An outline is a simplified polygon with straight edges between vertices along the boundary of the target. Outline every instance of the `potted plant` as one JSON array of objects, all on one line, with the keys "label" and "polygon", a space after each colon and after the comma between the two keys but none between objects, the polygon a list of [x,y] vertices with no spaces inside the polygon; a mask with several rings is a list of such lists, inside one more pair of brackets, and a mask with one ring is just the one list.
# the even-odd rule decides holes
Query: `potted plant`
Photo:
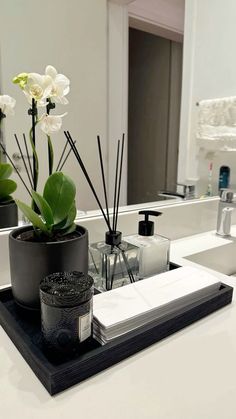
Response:
[{"label": "potted plant", "polygon": [[76,215],[75,197],[76,189],[72,180],[61,172],[56,172],[51,175],[46,182],[42,195],[32,190],[32,197],[37,207],[39,214],[34,211],[31,207],[16,199],[16,204],[33,225],[16,229],[11,232],[9,238],[11,280],[13,295],[17,303],[25,308],[35,309],[39,309],[39,287],[40,281],[48,275],[55,272],[74,271],[88,272],[88,234],[86,229],[74,223]]},{"label": "potted plant", "polygon": [[18,224],[18,213],[16,204],[11,195],[17,188],[17,184],[13,180],[8,178],[11,176],[13,170],[10,164],[6,163],[0,163],[0,228],[5,228],[15,226]]},{"label": "potted plant", "polygon": [[[32,225],[14,230],[9,237],[10,267],[13,296],[18,304],[23,307],[34,310],[38,310],[40,306],[39,301],[39,284],[42,279],[51,273],[65,271],[79,271],[87,273],[88,269],[88,234],[86,229],[75,224],[76,210],[75,200],[76,190],[73,180],[64,174],[61,170],[68,156],[64,160],[60,159],[56,169],[54,169],[54,161],[53,144],[50,136],[61,128],[63,115],[50,115],[50,111],[55,108],[55,101],[65,105],[69,102],[65,97],[69,91],[69,79],[62,74],[58,74],[55,68],[47,65],[44,76],[37,73],[20,73],[13,81],[20,86],[31,106],[28,112],[32,119],[31,128],[29,134],[29,146],[32,152],[33,160],[32,167],[29,157],[26,162],[28,166],[27,172],[29,184],[27,188],[32,205],[16,200],[17,205]],[[42,194],[37,193],[40,164],[37,152],[36,131],[38,125],[46,135],[48,147],[48,163],[49,175]],[[39,108],[45,108],[45,112],[39,115]],[[24,135],[26,153],[28,157],[26,140]],[[62,154],[66,151],[64,146]],[[18,145],[19,141],[15,135]]]},{"label": "potted plant", "polygon": [[[0,228],[5,228],[15,226],[18,224],[18,216],[17,207],[11,195],[15,191],[17,187],[16,183],[12,180],[8,178],[11,176],[13,170],[11,166],[4,162],[4,158],[1,147],[0,150]],[[1,126],[4,118],[9,114],[14,114],[15,101],[16,100],[7,95],[0,95],[0,143],[2,143],[1,138]]]}]

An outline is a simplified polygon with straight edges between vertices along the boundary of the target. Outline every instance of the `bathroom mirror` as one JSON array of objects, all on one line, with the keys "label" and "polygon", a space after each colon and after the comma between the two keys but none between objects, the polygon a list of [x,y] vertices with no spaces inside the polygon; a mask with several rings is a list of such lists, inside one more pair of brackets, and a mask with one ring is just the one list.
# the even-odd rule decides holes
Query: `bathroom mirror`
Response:
[{"label": "bathroom mirror", "polygon": [[[176,181],[183,183],[197,182],[197,176],[193,170],[193,140],[194,134],[193,123],[196,112],[192,102],[205,97],[195,92],[194,98],[190,95],[192,84],[196,85],[193,75],[193,61],[200,52],[193,48],[195,41],[192,37],[193,30],[199,32],[202,24],[204,5],[194,11],[195,1],[184,4],[184,0],[158,0],[154,2],[150,0],[123,1],[89,0],[71,0],[68,4],[61,0],[41,1],[40,8],[28,0],[16,0],[12,2],[2,0],[1,5],[0,28],[0,79],[1,93],[9,94],[17,100],[15,116],[7,118],[4,122],[3,133],[9,154],[15,157],[15,162],[25,176],[24,167],[18,154],[14,140],[14,133],[28,135],[31,120],[27,114],[28,106],[26,99],[18,87],[12,84],[11,80],[16,74],[26,71],[44,73],[46,64],[51,64],[71,79],[71,89],[68,96],[69,106],[57,106],[55,114],[68,113],[63,119],[63,128],[70,130],[76,141],[99,196],[103,195],[96,139],[97,133],[101,137],[108,189],[110,207],[113,201],[115,157],[117,140],[128,128],[131,139],[126,147],[126,159],[124,163],[124,177],[121,196],[121,206],[126,208],[126,204],[135,204],[168,199],[176,203],[174,196],[157,196],[160,189],[176,191]],[[164,75],[162,90],[158,89],[159,98],[152,97],[150,110],[160,108],[162,112],[156,118],[154,113],[150,116],[146,103],[154,89],[147,86],[148,72],[140,91],[135,92],[134,85],[140,84],[140,57],[137,50],[143,48],[146,59],[150,65],[151,50],[145,51],[146,43],[154,47],[157,42],[162,53],[163,66],[157,70],[159,78]],[[69,175],[75,180],[77,187],[77,208],[84,213],[96,209],[97,205],[72,154],[63,169]],[[47,175],[47,145],[44,137],[38,130],[37,135],[37,144],[41,162],[39,191]],[[55,161],[57,162],[65,142],[63,130],[52,138],[55,149]],[[155,120],[154,129],[165,134],[157,149],[153,149],[151,120]],[[181,92],[183,20],[184,13],[187,20],[185,24],[186,38],[183,55],[182,105],[180,105]],[[150,146],[139,147],[134,142],[140,135],[150,137]],[[171,19],[172,30],[168,31],[157,12],[162,10],[162,18]],[[19,185],[15,196],[24,199],[28,199],[25,190],[18,181]],[[129,62],[134,66],[133,77],[129,71],[129,89],[128,85],[128,48],[132,53]],[[213,7],[212,0],[206,0],[205,7]],[[212,90],[207,96],[214,97],[219,93]],[[179,120],[180,122],[180,144],[178,148],[178,142]],[[191,123],[191,139],[186,131]],[[151,163],[156,169],[154,176],[150,169]],[[141,103],[136,99],[142,92],[143,98]],[[152,30],[146,23],[151,20]],[[165,76],[166,64],[169,69]],[[212,26],[212,46],[214,36]],[[194,57],[189,52],[194,49]],[[134,105],[138,106],[134,114]],[[148,112],[148,118],[142,119]],[[177,63],[178,69],[172,68]],[[127,107],[128,95],[130,105]],[[178,191],[182,194],[182,186]],[[126,198],[128,190],[128,202]]]}]

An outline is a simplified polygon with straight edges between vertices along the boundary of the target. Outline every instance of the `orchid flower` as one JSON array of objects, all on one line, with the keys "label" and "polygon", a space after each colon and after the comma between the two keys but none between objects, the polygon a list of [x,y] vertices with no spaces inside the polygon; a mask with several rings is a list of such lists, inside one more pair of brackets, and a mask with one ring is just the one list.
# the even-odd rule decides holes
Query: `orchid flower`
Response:
[{"label": "orchid flower", "polygon": [[62,117],[63,117],[68,114],[66,113],[65,113],[61,115],[49,115],[45,114],[40,118],[39,123],[41,130],[48,136],[49,136],[54,133],[59,131],[61,129],[62,123]]},{"label": "orchid flower", "polygon": [[7,115],[14,115],[14,109],[16,102],[16,100],[8,95],[0,95],[0,107],[2,114]]},{"label": "orchid flower", "polygon": [[41,75],[37,73],[21,73],[13,79],[14,84],[19,84],[27,98],[28,102],[31,104],[33,98],[37,102],[37,106],[45,106],[47,97],[49,97],[52,89],[52,77],[45,75]]},{"label": "orchid flower", "polygon": [[64,97],[69,93],[70,88],[69,85],[70,85],[70,81],[66,76],[62,74],[58,74],[57,70],[52,66],[48,65],[45,70],[45,74],[46,76],[50,76],[52,80],[52,87],[49,98],[54,99],[52,100],[60,104],[68,104],[68,100]]},{"label": "orchid flower", "polygon": [[29,73],[28,76],[27,82],[25,85],[23,90],[29,102],[30,103],[31,103],[33,98],[36,101],[38,106],[45,106],[46,104],[46,100],[50,93],[52,89],[52,80],[50,76],[45,75],[41,75],[37,73]]}]

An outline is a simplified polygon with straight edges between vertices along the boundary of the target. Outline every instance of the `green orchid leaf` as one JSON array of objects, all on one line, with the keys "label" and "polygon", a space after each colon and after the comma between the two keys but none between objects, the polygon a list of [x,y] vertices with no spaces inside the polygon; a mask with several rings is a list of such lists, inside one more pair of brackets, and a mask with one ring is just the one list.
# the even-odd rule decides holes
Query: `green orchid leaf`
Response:
[{"label": "green orchid leaf", "polygon": [[69,177],[65,175],[61,172],[56,172],[49,176],[44,188],[43,196],[51,208],[55,224],[57,224],[64,220],[68,215],[74,201],[76,192],[76,188],[74,182]]},{"label": "green orchid leaf", "polygon": [[38,193],[34,191],[32,191],[32,196],[37,206],[40,211],[41,215],[45,221],[47,226],[49,227],[53,225],[54,224],[54,220],[53,216],[52,211],[46,200],[45,200],[43,196],[42,196]]},{"label": "green orchid leaf", "polygon": [[67,228],[73,224],[76,217],[76,213],[77,213],[75,201],[74,201],[69,211],[67,218],[67,222],[65,226],[63,227],[66,228]]},{"label": "green orchid leaf", "polygon": [[12,166],[10,164],[6,163],[0,163],[0,180],[6,179],[10,177],[13,171]]},{"label": "green orchid leaf", "polygon": [[70,227],[62,231],[61,236],[64,236],[71,233],[75,231],[76,227],[76,225],[74,222]]},{"label": "green orchid leaf", "polygon": [[75,219],[76,215],[77,212],[76,207],[75,201],[74,201],[68,213],[68,216],[60,223],[56,225],[54,225],[54,229],[57,230],[61,230],[66,229],[72,225]]},{"label": "green orchid leaf", "polygon": [[0,200],[3,199],[11,194],[16,190],[17,186],[16,182],[10,179],[3,179],[1,180],[0,181]]},{"label": "green orchid leaf", "polygon": [[32,224],[34,228],[38,228],[39,229],[43,232],[48,235],[50,235],[50,231],[47,227],[43,222],[37,213],[32,210],[29,206],[18,200],[15,200],[16,203],[19,208],[26,217]]}]

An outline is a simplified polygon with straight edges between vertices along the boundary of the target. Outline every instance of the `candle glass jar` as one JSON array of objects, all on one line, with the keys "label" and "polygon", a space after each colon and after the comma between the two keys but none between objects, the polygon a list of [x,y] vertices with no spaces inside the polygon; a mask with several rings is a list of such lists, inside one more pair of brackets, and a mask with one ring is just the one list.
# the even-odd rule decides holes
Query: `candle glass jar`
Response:
[{"label": "candle glass jar", "polygon": [[79,345],[90,337],[92,333],[91,327],[92,323],[92,309],[93,287],[93,281],[92,277],[80,272],[59,272],[47,276],[40,284],[41,320],[42,331],[44,347],[47,351],[58,355],[73,354],[79,349]]}]

